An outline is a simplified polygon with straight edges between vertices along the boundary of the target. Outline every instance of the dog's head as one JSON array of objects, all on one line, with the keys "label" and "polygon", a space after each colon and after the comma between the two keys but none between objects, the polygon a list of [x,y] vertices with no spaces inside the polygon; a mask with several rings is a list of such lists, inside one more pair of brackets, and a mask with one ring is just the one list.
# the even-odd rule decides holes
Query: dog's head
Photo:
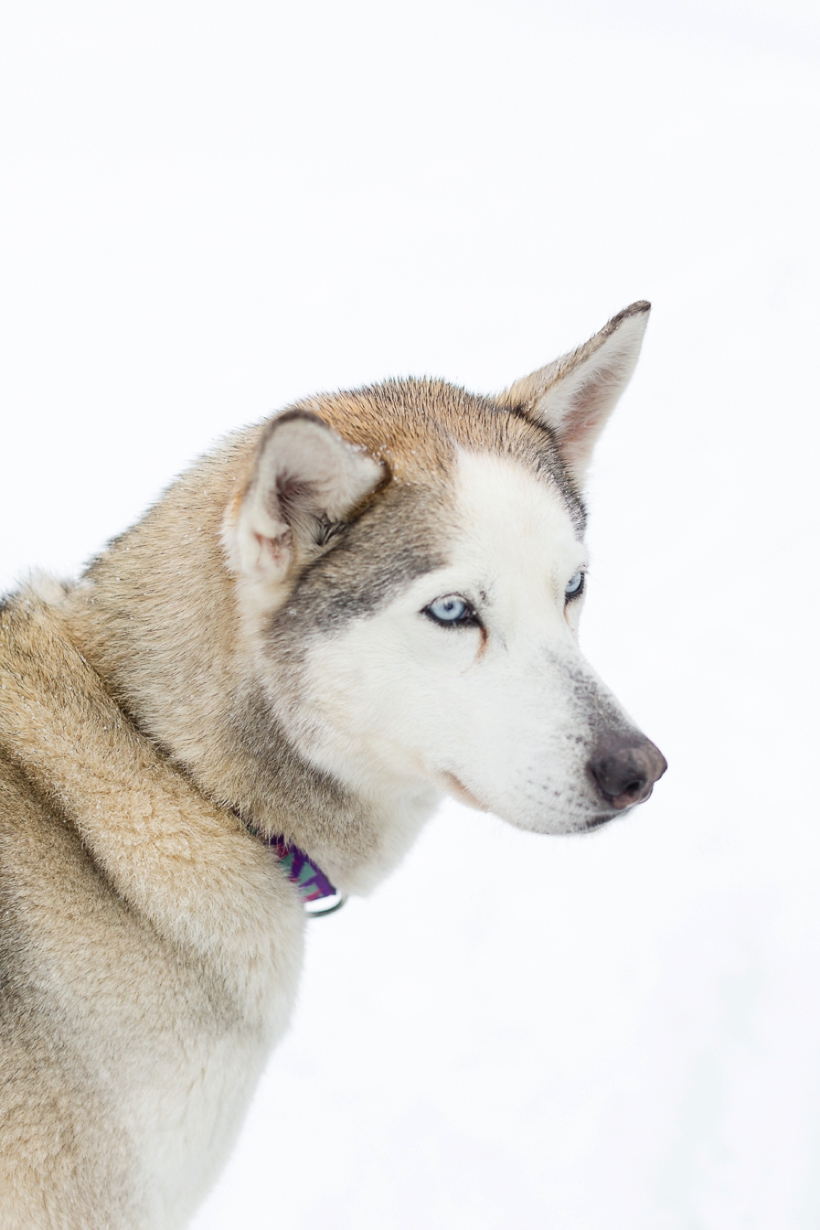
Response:
[{"label": "dog's head", "polygon": [[224,523],[223,539],[258,672],[275,713],[303,754],[347,785],[373,797],[427,782],[527,829],[546,832],[587,831],[646,798],[667,765],[657,748],[636,729],[582,657],[576,639],[585,586],[583,479],[594,443],[635,367],[650,305],[640,302],[623,311],[582,348],[513,385],[498,398],[479,398],[439,381],[408,381],[317,399],[276,417],[266,426]]}]

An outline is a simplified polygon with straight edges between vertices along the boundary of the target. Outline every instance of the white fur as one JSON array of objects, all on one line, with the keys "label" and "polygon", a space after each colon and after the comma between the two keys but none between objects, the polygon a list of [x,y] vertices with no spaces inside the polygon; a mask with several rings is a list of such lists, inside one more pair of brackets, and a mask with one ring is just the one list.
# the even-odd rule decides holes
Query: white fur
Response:
[{"label": "white fur", "polygon": [[[565,604],[564,588],[588,558],[558,490],[508,458],[462,452],[457,466],[458,524],[446,566],[417,580],[388,607],[312,650],[308,662],[308,702],[296,735],[313,761],[374,801],[397,828],[396,846],[403,849],[406,824],[396,800],[428,783],[530,830],[556,833],[582,830],[601,813],[601,802],[585,776],[584,765],[596,736],[591,724],[598,701],[615,704],[582,657],[576,639],[580,602]],[[443,629],[422,612],[437,596],[460,593],[473,604],[486,628],[486,646],[479,628]]]}]

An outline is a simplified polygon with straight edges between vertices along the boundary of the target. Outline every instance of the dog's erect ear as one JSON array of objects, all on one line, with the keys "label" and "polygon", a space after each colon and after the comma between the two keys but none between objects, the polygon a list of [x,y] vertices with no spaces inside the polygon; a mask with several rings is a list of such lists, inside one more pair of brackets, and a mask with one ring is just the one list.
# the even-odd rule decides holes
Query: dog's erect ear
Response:
[{"label": "dog's erect ear", "polygon": [[280,582],[294,566],[313,557],[338,527],[346,522],[359,504],[381,484],[387,473],[383,465],[346,441],[312,413],[295,409],[271,421],[257,447],[250,484],[227,513],[223,536],[231,568],[261,581]]},{"label": "dog's erect ear", "polygon": [[573,476],[582,481],[594,446],[612,410],[629,381],[637,361],[650,310],[649,302],[639,300],[611,319],[603,329],[581,347],[513,384],[499,399],[506,406],[518,409],[553,432],[565,462]]}]

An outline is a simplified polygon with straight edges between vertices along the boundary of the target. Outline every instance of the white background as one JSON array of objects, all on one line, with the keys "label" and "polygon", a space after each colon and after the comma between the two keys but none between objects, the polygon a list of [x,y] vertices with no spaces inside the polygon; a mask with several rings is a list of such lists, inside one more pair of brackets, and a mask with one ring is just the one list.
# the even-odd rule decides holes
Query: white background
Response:
[{"label": "white background", "polygon": [[403,374],[435,374],[490,392],[582,341],[634,298],[655,303],[639,371],[600,447],[590,487],[594,560],[582,638],[591,660],[670,760],[669,773],[644,809],[589,839],[534,838],[448,803],[400,871],[371,898],[311,927],[304,982],[292,1031],[271,1062],[232,1162],[194,1223],[196,1230],[371,1230],[714,1230],[820,1226],[820,939],[816,692],[818,357],[820,31],[816,5],[795,0],[720,0],[674,4],[635,0],[262,3],[258,0],[21,0],[5,5],[0,42],[2,321],[0,478],[0,590],[36,565],[71,574],[215,437],[307,393]]}]

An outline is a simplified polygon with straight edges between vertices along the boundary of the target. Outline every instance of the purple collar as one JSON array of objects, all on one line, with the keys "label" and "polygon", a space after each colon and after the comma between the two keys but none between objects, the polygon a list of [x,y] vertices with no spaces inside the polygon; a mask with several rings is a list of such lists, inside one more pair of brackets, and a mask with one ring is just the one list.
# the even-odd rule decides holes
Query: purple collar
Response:
[{"label": "purple collar", "polygon": [[302,902],[306,914],[311,917],[321,916],[335,911],[344,904],[345,899],[333,885],[317,865],[304,851],[289,843],[280,835],[266,837],[260,834],[260,838],[268,845],[279,860],[289,879],[296,887]]}]

